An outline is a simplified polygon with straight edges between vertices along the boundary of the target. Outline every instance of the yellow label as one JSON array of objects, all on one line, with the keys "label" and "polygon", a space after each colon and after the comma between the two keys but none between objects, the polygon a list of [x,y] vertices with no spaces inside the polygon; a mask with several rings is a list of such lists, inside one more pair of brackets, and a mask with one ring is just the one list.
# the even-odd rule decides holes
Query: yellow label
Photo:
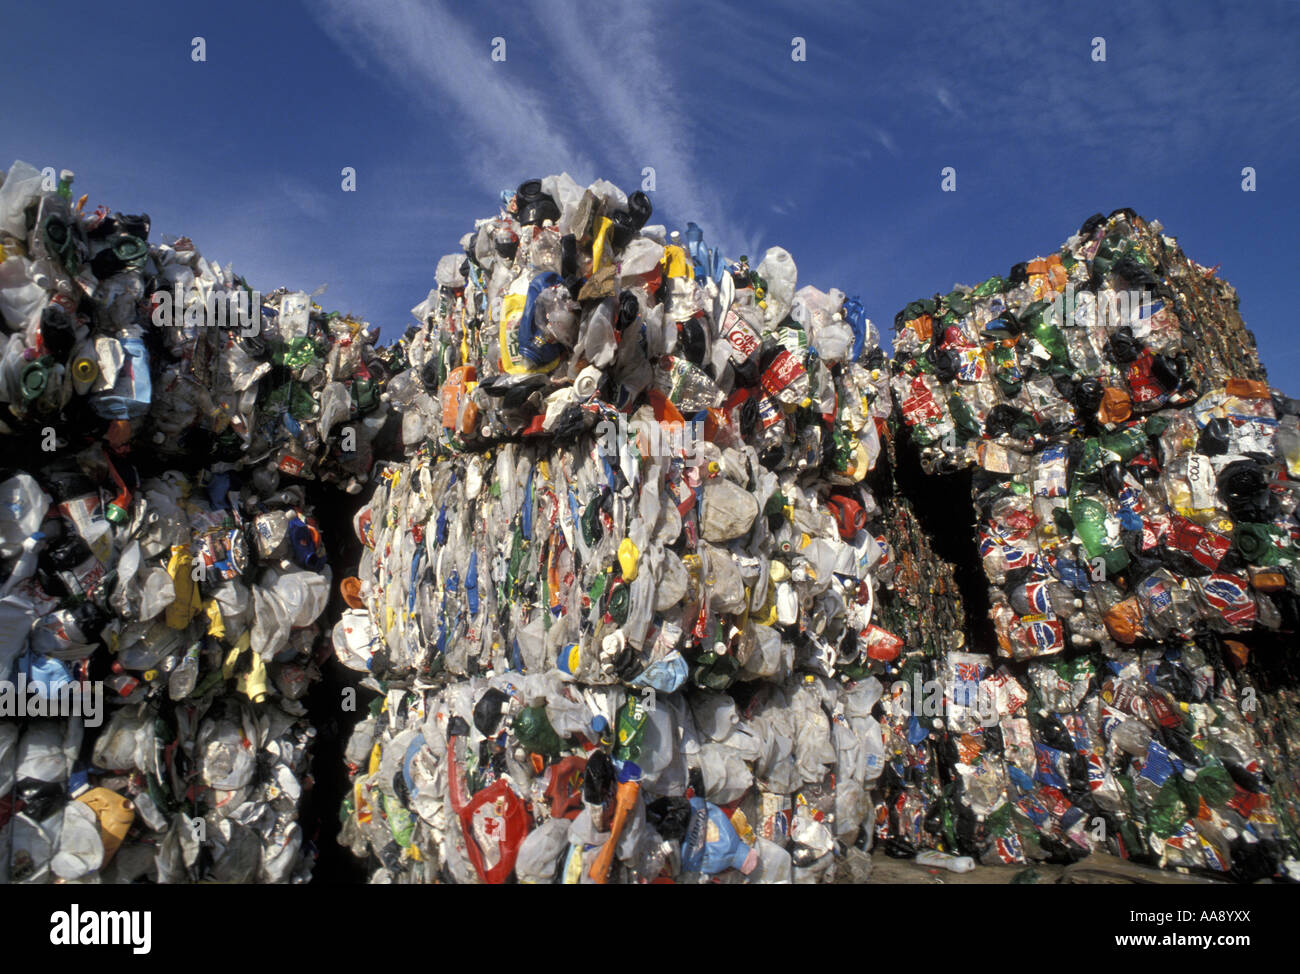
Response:
[{"label": "yellow label", "polygon": [[567,885],[576,885],[580,883],[583,864],[583,855],[581,846],[573,846],[571,850],[563,871],[562,884]]},{"label": "yellow label", "polygon": [[209,623],[207,633],[218,639],[226,637],[224,620],[220,611],[219,605],[215,599],[210,599],[205,606],[205,611]]},{"label": "yellow label", "polygon": [[731,816],[731,822],[739,837],[748,844],[752,845],[754,842],[754,832],[743,812],[738,808]]},{"label": "yellow label", "polygon": [[544,365],[533,367],[521,356],[517,359],[512,357],[511,346],[512,325],[516,324],[522,316],[527,300],[526,294],[511,293],[503,296],[499,332],[499,346],[501,365],[509,374],[547,373],[557,367],[563,357],[558,357],[551,362]]}]

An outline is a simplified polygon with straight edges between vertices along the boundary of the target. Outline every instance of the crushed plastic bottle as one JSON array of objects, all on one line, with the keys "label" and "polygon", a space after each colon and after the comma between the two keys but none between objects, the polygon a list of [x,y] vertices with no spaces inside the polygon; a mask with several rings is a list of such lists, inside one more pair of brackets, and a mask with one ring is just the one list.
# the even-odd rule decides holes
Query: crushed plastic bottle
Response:
[{"label": "crushed plastic bottle", "polygon": [[301,485],[313,478],[359,493],[372,461],[373,413],[393,359],[373,349],[374,332],[350,317],[324,314],[303,292],[277,291],[260,300],[231,270],[207,261],[188,238],[150,242],[150,218],[72,202],[69,173],[48,193],[32,168],[17,162],[0,188],[0,308],[6,336],[0,368],[0,439],[6,451],[0,475],[1,773],[0,875],[12,882],[305,882],[315,855],[298,822],[314,733],[302,700],[323,659],[322,619],[333,580],[315,512]]},{"label": "crushed plastic bottle", "polygon": [[[687,239],[646,224],[650,204],[598,183],[583,190],[561,175],[523,184],[466,243],[465,259],[415,311],[425,327],[407,338],[411,377],[394,376],[388,392],[416,410],[422,396],[444,406],[420,438],[404,436],[409,459],[378,468],[377,487],[358,516],[357,606],[334,629],[341,655],[383,699],[387,720],[359,724],[348,753],[376,755],[356,768],[343,831],[354,851],[374,855],[376,882],[499,882],[514,870],[524,882],[811,881],[830,878],[843,846],[869,837],[870,788],[882,771],[882,738],[871,713],[895,636],[872,621],[873,588],[893,580],[882,509],[868,487],[891,409],[883,357],[859,303],[807,286],[797,292],[794,260],[774,247],[756,271],[708,251],[697,227]],[[508,821],[514,801],[533,802],[520,843],[488,848],[463,811],[491,794]],[[408,768],[403,795],[388,767]]]}]

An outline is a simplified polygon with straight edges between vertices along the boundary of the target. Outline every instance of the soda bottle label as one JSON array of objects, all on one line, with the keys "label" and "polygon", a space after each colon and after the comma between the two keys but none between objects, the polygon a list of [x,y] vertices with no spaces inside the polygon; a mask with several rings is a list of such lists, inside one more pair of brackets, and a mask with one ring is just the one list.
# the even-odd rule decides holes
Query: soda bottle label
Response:
[{"label": "soda bottle label", "polygon": [[901,408],[908,426],[916,426],[926,422],[939,422],[943,417],[942,411],[926,383],[922,377],[918,376],[912,379],[910,393],[901,401]]},{"label": "soda bottle label", "polygon": [[1234,576],[1220,573],[1215,573],[1202,582],[1202,592],[1206,602],[1214,609],[1220,613],[1226,622],[1236,627],[1248,628],[1256,620],[1257,608],[1246,584]]},{"label": "soda bottle label", "polygon": [[771,398],[764,396],[759,400],[759,416],[761,427],[766,430],[782,422],[785,414]]},{"label": "soda bottle label", "polygon": [[1157,577],[1152,576],[1144,580],[1139,587],[1149,610],[1153,614],[1158,614],[1172,605],[1172,595],[1165,583]]},{"label": "soda bottle label", "polygon": [[987,368],[982,350],[972,347],[966,346],[956,349],[959,361],[957,372],[957,378],[964,382],[980,382],[987,376]]},{"label": "soda bottle label", "polygon": [[1025,595],[1027,604],[1039,613],[1048,613],[1050,608],[1048,584],[1043,581],[1025,583]]},{"label": "soda bottle label", "polygon": [[1199,454],[1191,454],[1188,459],[1187,479],[1190,486],[1193,507],[1200,510],[1206,510],[1215,508],[1216,480],[1209,457]]},{"label": "soda bottle label", "polygon": [[733,362],[740,363],[750,358],[758,349],[760,345],[760,338],[750,325],[733,309],[729,309],[724,319],[723,326],[723,334],[735,352],[731,357]]},{"label": "soda bottle label", "polygon": [[800,377],[806,374],[802,365],[795,356],[783,349],[775,358],[763,375],[761,381],[763,387],[771,396],[777,396]]}]

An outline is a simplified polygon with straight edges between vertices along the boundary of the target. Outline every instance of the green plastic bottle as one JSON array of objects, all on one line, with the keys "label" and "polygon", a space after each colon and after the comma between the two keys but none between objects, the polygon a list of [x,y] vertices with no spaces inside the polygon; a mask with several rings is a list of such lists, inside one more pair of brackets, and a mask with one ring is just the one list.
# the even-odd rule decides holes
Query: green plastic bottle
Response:
[{"label": "green plastic bottle", "polygon": [[1005,279],[999,276],[994,276],[976,286],[971,292],[971,296],[975,298],[980,298],[985,297],[1002,292],[1006,290],[1006,283]]},{"label": "green plastic bottle", "polygon": [[1141,453],[1146,443],[1146,434],[1142,425],[1136,424],[1125,429],[1112,433],[1102,435],[1099,439],[1099,446],[1104,450],[1114,454],[1121,462],[1126,462]]},{"label": "green plastic bottle", "polygon": [[1114,574],[1123,571],[1129,564],[1129,556],[1123,547],[1108,545],[1105,524],[1107,509],[1103,503],[1076,493],[1071,496],[1068,507],[1077,533],[1082,540],[1089,559],[1103,558],[1107,574]]},{"label": "green plastic bottle", "polygon": [[1051,319],[1049,302],[1037,301],[1025,309],[1022,319],[1028,326],[1028,332],[1049,354],[1054,365],[1069,368],[1071,364],[1066,340],[1061,330]]},{"label": "green plastic bottle", "polygon": [[563,749],[563,743],[548,719],[544,704],[523,709],[512,720],[512,730],[519,743],[528,751],[541,754],[550,759],[557,758]]},{"label": "green plastic bottle", "polygon": [[620,760],[635,762],[639,759],[649,713],[643,701],[630,694],[627,698],[616,719],[616,735],[617,743],[613,755]]},{"label": "green plastic bottle", "polygon": [[955,394],[949,398],[948,404],[956,429],[958,442],[962,444],[972,439],[979,439],[981,432],[980,425],[969,405],[959,395]]}]

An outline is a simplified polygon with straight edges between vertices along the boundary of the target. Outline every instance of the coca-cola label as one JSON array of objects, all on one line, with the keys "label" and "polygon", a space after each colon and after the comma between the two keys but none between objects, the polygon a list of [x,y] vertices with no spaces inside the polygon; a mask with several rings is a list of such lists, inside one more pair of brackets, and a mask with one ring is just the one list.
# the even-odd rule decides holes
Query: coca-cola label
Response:
[{"label": "coca-cola label", "polygon": [[1207,529],[1198,541],[1191,553],[1193,558],[1202,565],[1213,570],[1217,568],[1231,546],[1230,540],[1224,536]]},{"label": "coca-cola label", "polygon": [[742,362],[751,357],[760,345],[759,336],[747,322],[733,310],[729,309],[724,318],[723,327],[724,336],[735,352],[731,357],[733,362]]},{"label": "coca-cola label", "polygon": [[796,357],[783,349],[774,359],[762,376],[762,384],[765,390],[771,395],[776,396],[790,384],[806,372]]},{"label": "coca-cola label", "polygon": [[905,420],[909,426],[916,426],[928,421],[936,422],[942,420],[942,411],[936,402],[930,390],[920,376],[913,379],[910,395],[903,399],[901,407]]},{"label": "coca-cola label", "polygon": [[1151,372],[1153,358],[1148,350],[1129,366],[1127,377],[1132,401],[1137,404],[1143,404],[1155,401],[1164,396],[1164,391]]},{"label": "coca-cola label", "polygon": [[287,453],[280,458],[278,465],[278,469],[282,472],[291,476],[297,476],[301,474],[304,468],[304,462],[300,459]]},{"label": "coca-cola label", "polygon": [[1170,545],[1188,555],[1200,564],[1212,570],[1217,568],[1230,547],[1232,543],[1225,537],[1183,517],[1175,515],[1171,521],[1171,526],[1168,536]]}]

